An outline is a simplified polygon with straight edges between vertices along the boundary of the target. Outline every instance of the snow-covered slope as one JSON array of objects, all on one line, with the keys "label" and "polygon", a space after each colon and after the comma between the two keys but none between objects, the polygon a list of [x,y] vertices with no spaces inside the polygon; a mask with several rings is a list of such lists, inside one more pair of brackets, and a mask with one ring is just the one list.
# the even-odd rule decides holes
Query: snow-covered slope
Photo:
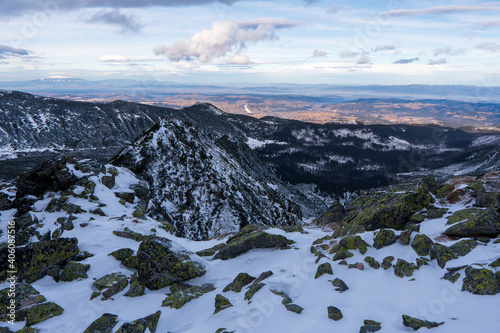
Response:
[{"label": "snow-covered slope", "polygon": [[[52,267],[47,276],[33,280],[30,285],[46,299],[32,298],[20,302],[24,310],[32,313],[45,304],[57,303],[64,311],[42,318],[31,318],[33,328],[42,333],[81,333],[105,313],[117,316],[110,329],[97,332],[116,332],[122,326],[161,311],[157,325],[147,330],[136,325],[137,332],[207,333],[224,332],[246,333],[253,332],[271,333],[276,332],[359,332],[366,319],[380,323],[381,332],[412,332],[411,328],[404,326],[402,315],[443,324],[430,331],[435,332],[495,332],[500,323],[500,295],[477,295],[465,290],[467,270],[464,265],[495,272],[499,277],[500,239],[466,240],[475,244],[469,252],[442,263],[446,258],[433,259],[416,253],[417,246],[384,240],[385,246],[375,246],[377,231],[358,233],[358,248],[349,250],[352,256],[343,260],[332,260],[340,251],[329,253],[340,244],[347,244],[344,237],[332,237],[332,231],[312,226],[285,230],[278,228],[264,229],[265,234],[285,237],[294,242],[289,247],[252,249],[229,260],[216,259],[199,251],[227,241],[231,243],[229,236],[205,241],[195,241],[177,237],[167,232],[169,226],[145,216],[134,217],[141,201],[133,195],[127,197],[122,193],[132,193],[142,182],[127,169],[110,165],[103,167],[87,162],[66,165],[66,169],[81,180],[64,192],[47,192],[37,199],[32,197],[31,219],[37,219],[29,242],[35,244],[50,231],[52,240],[77,238],[79,251],[91,252],[92,257],[71,257],[70,262],[89,266],[85,276],[64,282],[62,277],[69,264],[66,260]],[[203,265],[206,271],[205,275],[183,282],[193,286],[212,284],[179,308],[167,306],[173,299],[181,303],[188,299],[178,290],[187,287],[179,284],[154,290],[146,289],[134,297],[129,297],[136,271],[126,259],[138,260],[135,256],[148,237],[170,240],[172,249]],[[432,209],[447,209],[448,213],[440,217],[426,217],[420,224],[420,230],[409,234],[411,244],[419,237],[426,235],[436,244],[450,248],[461,241],[441,235],[451,214],[470,206],[474,203],[465,196],[462,201],[437,200]],[[95,281],[110,273],[121,273],[130,285],[106,299],[102,295],[89,299],[97,292]],[[16,209],[1,210],[0,222],[2,250],[7,245],[7,224],[15,218]],[[260,282],[240,285],[241,289],[224,290],[240,273],[263,278]],[[15,331],[26,326],[23,320],[14,323],[0,322],[0,326]],[[493,194],[499,189],[497,176],[491,175],[485,180]],[[3,183],[0,191],[12,200],[16,192],[15,187]],[[130,249],[130,253],[119,261],[108,254],[124,248]],[[337,308],[343,316],[339,321],[328,318],[331,307]],[[67,223],[61,235],[61,219],[70,217],[71,229]],[[451,183],[457,191],[465,189],[465,185],[456,180]],[[404,273],[403,260],[414,266],[409,274]],[[17,236],[28,232],[30,226],[18,229]],[[391,264],[382,263],[390,256],[395,257]],[[9,283],[2,282],[0,289],[9,288]],[[419,213],[431,216],[429,208]],[[452,282],[450,276],[457,273],[456,281]],[[377,267],[374,261],[388,268]],[[404,232],[395,230],[396,237]],[[361,240],[367,243],[365,252]],[[217,304],[220,311],[214,314]],[[345,283],[347,290],[337,279]]]}]

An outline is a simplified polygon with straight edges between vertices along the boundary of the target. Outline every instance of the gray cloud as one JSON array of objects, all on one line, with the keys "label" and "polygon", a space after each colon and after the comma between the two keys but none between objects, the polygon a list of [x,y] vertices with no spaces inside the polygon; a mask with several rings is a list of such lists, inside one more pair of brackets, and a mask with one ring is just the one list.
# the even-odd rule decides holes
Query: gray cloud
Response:
[{"label": "gray cloud", "polygon": [[142,30],[143,26],[138,19],[138,18],[133,15],[126,15],[122,13],[117,9],[109,11],[100,11],[85,21],[88,23],[102,23],[107,24],[121,28],[120,33],[138,33]]},{"label": "gray cloud", "polygon": [[204,29],[196,33],[190,37],[169,46],[162,44],[154,48],[153,51],[156,55],[162,55],[172,61],[188,60],[186,61],[198,60],[202,63],[206,63],[210,62],[215,58],[219,58],[227,55],[234,51],[237,55],[240,50],[244,49],[247,43],[252,43],[265,40],[277,40],[276,30],[298,26],[299,22],[269,18],[260,18],[243,22],[227,21],[222,22],[218,21],[214,21],[210,29]]},{"label": "gray cloud", "polygon": [[374,52],[389,51],[390,51],[398,49],[398,47],[394,45],[381,45],[379,46],[375,47],[371,50]]},{"label": "gray cloud", "polygon": [[492,21],[489,21],[481,23],[476,24],[473,28],[479,30],[484,30],[495,27],[500,27],[500,20],[496,20]]},{"label": "gray cloud", "polygon": [[404,16],[419,16],[426,15],[445,14],[462,13],[484,11],[500,11],[500,6],[488,4],[478,4],[474,5],[456,5],[438,6],[420,9],[399,9],[386,12],[381,15]]},{"label": "gray cloud", "polygon": [[313,51],[312,57],[325,57],[327,56],[327,52],[326,52],[322,50],[317,49]]},{"label": "gray cloud", "polygon": [[367,56],[363,56],[359,59],[358,59],[357,63],[358,65],[369,64],[371,61],[369,57]]},{"label": "gray cloud", "polygon": [[359,55],[360,54],[359,52],[345,51],[341,51],[339,54],[340,57],[343,58],[353,58]]},{"label": "gray cloud", "polygon": [[327,13],[334,14],[338,13],[339,9],[339,8],[333,5],[331,5],[326,8]]},{"label": "gray cloud", "polygon": [[454,56],[462,54],[463,54],[466,52],[462,49],[452,49],[449,47],[445,47],[443,48],[438,48],[434,50],[434,56],[446,55],[447,56]]},{"label": "gray cloud", "polygon": [[442,59],[434,60],[429,60],[428,66],[429,65],[436,65],[447,64],[448,62],[449,61],[445,58],[440,58]]},{"label": "gray cloud", "polygon": [[492,42],[483,42],[485,43],[481,43],[475,46],[475,48],[491,53],[496,54],[496,53],[500,53],[500,44]]},{"label": "gray cloud", "polygon": [[416,58],[406,59],[400,59],[393,62],[393,64],[407,64],[412,63],[419,60],[419,59],[417,56]]},{"label": "gray cloud", "polygon": [[36,11],[47,11],[70,10],[82,8],[137,8],[155,6],[162,6],[166,7],[173,6],[192,6],[213,3],[222,3],[230,6],[238,0],[150,0],[146,1],[142,0],[70,0],[44,1],[22,0],[11,1],[9,0],[0,0],[0,16],[13,16]]},{"label": "gray cloud", "polygon": [[8,46],[2,45],[0,45],[0,59],[12,58],[17,57],[27,57],[32,55],[32,52],[28,50],[24,49],[13,48]]}]

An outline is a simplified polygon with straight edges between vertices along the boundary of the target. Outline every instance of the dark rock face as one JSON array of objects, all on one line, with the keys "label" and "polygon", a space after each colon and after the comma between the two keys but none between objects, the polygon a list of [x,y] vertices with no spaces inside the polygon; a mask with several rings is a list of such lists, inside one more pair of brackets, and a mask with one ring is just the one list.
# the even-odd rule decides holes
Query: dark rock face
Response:
[{"label": "dark rock face", "polygon": [[479,237],[483,236],[495,238],[500,232],[500,215],[496,210],[489,208],[477,214],[470,214],[465,221],[457,223],[445,230],[444,234],[454,237]]},{"label": "dark rock face", "polygon": [[176,235],[198,240],[206,239],[221,233],[233,232],[250,223],[263,223],[269,225],[294,225],[301,219],[301,209],[282,194],[292,190],[290,186],[285,184],[275,177],[272,171],[260,161],[256,153],[241,141],[225,136],[212,135],[190,124],[176,120],[162,120],[131,145],[123,150],[112,162],[118,165],[125,166],[149,182],[154,206],[152,210],[153,215],[173,224],[176,229]]},{"label": "dark rock face", "polygon": [[341,310],[333,306],[329,306],[327,309],[328,313],[328,318],[333,320],[336,321],[337,321],[343,318],[343,314],[342,314]]},{"label": "dark rock face", "polygon": [[429,177],[413,181],[407,184],[394,185],[373,190],[359,196],[350,202],[346,207],[348,215],[344,221],[349,225],[358,225],[362,226],[369,231],[382,228],[399,229],[403,228],[409,220],[412,215],[424,208],[427,204],[431,202],[432,198],[429,192],[435,191],[436,185],[433,178]]},{"label": "dark rock face", "polygon": [[431,250],[434,243],[427,235],[423,234],[417,234],[414,238],[411,244],[411,246],[416,253],[420,256],[425,256],[429,255]]},{"label": "dark rock face", "polygon": [[157,311],[157,312],[146,317],[138,319],[130,323],[124,323],[115,333],[145,333],[147,329],[150,333],[155,333],[158,322],[161,315],[161,311]]},{"label": "dark rock face", "polygon": [[395,243],[398,238],[398,236],[391,230],[383,229],[376,233],[376,234],[374,238],[374,242],[373,247],[376,249],[380,249],[383,247],[391,245]]},{"label": "dark rock face", "polygon": [[190,260],[189,256],[185,254],[177,252],[171,251],[171,244],[168,239],[158,238],[151,238],[141,243],[137,252],[137,263],[138,279],[148,288],[154,290],[168,286],[176,282],[184,281],[204,275],[206,271],[201,264]]},{"label": "dark rock face", "polygon": [[337,201],[335,201],[333,205],[329,207],[327,211],[322,214],[316,219],[313,221],[318,225],[324,225],[331,224],[336,222],[340,222],[346,215],[346,212],[344,207]]},{"label": "dark rock face", "polygon": [[417,319],[406,315],[403,315],[403,323],[405,326],[413,328],[415,331],[421,329],[419,328],[425,327],[429,329],[432,328],[437,327],[443,324],[444,324],[444,322],[440,323]]},{"label": "dark rock face", "polygon": [[118,319],[118,316],[113,314],[105,313],[100,317],[93,322],[83,333],[97,333],[95,332],[104,333],[111,333],[113,328],[118,322],[117,317]]}]

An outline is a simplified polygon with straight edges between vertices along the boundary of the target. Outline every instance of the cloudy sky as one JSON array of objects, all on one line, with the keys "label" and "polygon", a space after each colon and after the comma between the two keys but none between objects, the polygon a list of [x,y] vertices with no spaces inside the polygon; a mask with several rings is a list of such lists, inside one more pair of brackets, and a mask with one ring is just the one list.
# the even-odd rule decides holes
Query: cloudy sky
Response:
[{"label": "cloudy sky", "polygon": [[91,80],[114,79],[156,80],[203,84],[254,83],[413,84],[466,84],[484,86],[500,86],[500,2],[421,0],[353,0],[349,1],[295,0],[288,1],[218,0],[0,0],[0,82],[55,77],[71,77]]}]

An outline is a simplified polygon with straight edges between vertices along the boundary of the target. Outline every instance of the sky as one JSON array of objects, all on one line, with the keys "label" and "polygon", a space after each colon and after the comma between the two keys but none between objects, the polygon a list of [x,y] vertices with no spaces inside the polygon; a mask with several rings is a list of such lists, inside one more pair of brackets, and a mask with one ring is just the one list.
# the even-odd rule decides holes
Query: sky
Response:
[{"label": "sky", "polygon": [[126,79],[204,84],[236,84],[243,83],[262,84],[285,83],[310,84],[461,84],[481,86],[500,86],[500,2],[420,0],[353,0],[349,1],[295,0],[290,1],[218,0],[101,0],[0,0],[0,81],[17,81],[47,78],[79,78],[89,80]]}]

